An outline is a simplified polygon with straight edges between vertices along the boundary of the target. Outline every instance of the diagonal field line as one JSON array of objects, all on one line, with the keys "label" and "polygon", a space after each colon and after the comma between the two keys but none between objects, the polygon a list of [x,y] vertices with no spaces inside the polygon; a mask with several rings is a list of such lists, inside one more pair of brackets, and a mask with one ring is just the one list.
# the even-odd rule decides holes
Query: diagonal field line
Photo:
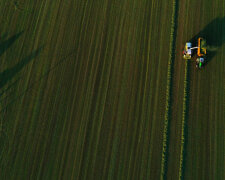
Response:
[{"label": "diagonal field line", "polygon": [[[39,78],[37,78],[39,79],[35,81],[21,93],[6,105],[4,108],[0,109],[0,113],[5,112],[3,111],[7,109],[7,107],[20,98],[24,95],[25,95],[25,93],[32,89],[33,86],[37,83],[44,78],[49,75],[49,73],[56,69],[57,67],[69,59],[69,57],[71,57],[75,52],[76,54],[76,51],[72,51],[69,53],[55,64],[53,67],[48,70]],[[0,100],[2,101],[11,95],[7,95],[9,96],[6,96]]]}]

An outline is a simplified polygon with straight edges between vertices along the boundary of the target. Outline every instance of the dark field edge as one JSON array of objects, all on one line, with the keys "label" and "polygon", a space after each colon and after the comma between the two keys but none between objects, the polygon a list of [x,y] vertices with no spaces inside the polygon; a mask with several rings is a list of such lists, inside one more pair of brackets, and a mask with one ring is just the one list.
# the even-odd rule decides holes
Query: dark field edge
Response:
[{"label": "dark field edge", "polygon": [[161,161],[161,178],[159,179],[167,179],[168,161],[169,152],[168,151],[170,134],[169,130],[171,118],[171,111],[172,103],[171,98],[173,94],[172,89],[173,82],[174,66],[176,47],[177,30],[178,24],[178,18],[179,4],[179,0],[174,0],[173,3],[173,8],[171,26],[171,36],[170,51],[170,55],[169,53],[170,58],[168,64],[167,83],[166,98],[165,117],[164,125],[163,140],[162,160]]}]

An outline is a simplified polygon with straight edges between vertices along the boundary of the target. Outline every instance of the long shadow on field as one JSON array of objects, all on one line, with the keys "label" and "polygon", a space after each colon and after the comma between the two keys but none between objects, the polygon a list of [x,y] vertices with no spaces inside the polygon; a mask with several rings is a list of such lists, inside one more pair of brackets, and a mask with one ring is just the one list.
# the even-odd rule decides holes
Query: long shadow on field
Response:
[{"label": "long shadow on field", "polygon": [[[0,90],[2,90],[14,77],[18,72],[22,70],[23,67],[38,55],[43,48],[43,46],[42,46],[23,59],[13,67],[7,69],[2,72],[0,72]],[[0,56],[3,55],[4,52],[11,47],[16,40],[23,34],[23,31],[20,32],[12,36],[6,40],[3,39],[5,39],[7,35],[2,36],[0,39]],[[18,81],[20,78],[7,87],[7,89],[3,90],[0,94],[1,95],[5,93],[7,91],[18,82]]]},{"label": "long shadow on field", "polygon": [[5,35],[0,38],[0,56],[9,48],[10,48],[15,41],[22,35],[23,31],[21,32],[20,32],[10,37],[9,39],[5,40],[3,39],[7,36]]},{"label": "long shadow on field", "polygon": [[[2,56],[6,50],[10,48],[13,44],[23,33],[23,31],[22,31],[18,33],[17,33],[9,38],[7,39],[6,40],[7,34],[8,33],[3,34],[0,38],[0,56]],[[2,91],[0,94],[0,96],[10,89],[12,86],[10,85],[7,89],[7,90]],[[0,81],[0,85],[1,83],[3,84],[5,83],[3,81],[3,83]],[[0,89],[2,88],[1,86]]]},{"label": "long shadow on field", "polygon": [[[69,56],[70,57],[78,52],[74,50],[72,51],[59,60],[53,67],[49,69],[45,72],[43,74],[40,78],[35,81],[28,87],[22,92],[17,96],[10,101],[10,102],[0,109],[0,113],[4,112],[4,110],[6,110],[8,106],[9,106],[14,103],[14,102],[20,98],[27,92],[32,89],[35,84],[40,82],[43,79],[49,75],[50,73],[51,72],[61,65],[65,62],[69,60]],[[11,95],[7,95],[9,96],[5,96],[4,98],[0,99],[0,101],[2,101]]]},{"label": "long shadow on field", "polygon": [[204,37],[202,38],[206,39],[207,45],[207,49],[206,64],[208,64],[213,58],[216,54],[220,46],[221,47],[225,42],[225,17],[219,17],[211,21],[208,25],[207,24],[203,30],[202,30],[188,41],[191,42],[192,42],[194,46],[195,46],[199,37]]},{"label": "long shadow on field", "polygon": [[40,53],[43,48],[43,46],[39,48],[23,59],[14,66],[14,67],[6,69],[6,70],[0,73],[0,89],[4,87],[12,78],[16,76],[17,73],[21,71],[23,67],[24,67],[39,54],[40,54]]},{"label": "long shadow on field", "polygon": [[[3,55],[4,52],[13,45],[14,42],[21,36],[23,32],[20,32],[16,34],[7,39],[6,40],[7,34],[2,35],[0,38],[0,56]],[[1,155],[4,148],[7,143],[7,135],[4,131],[3,126],[3,120],[1,115],[0,120],[0,158],[1,160]],[[1,85],[0,90],[10,79],[8,78],[4,79],[6,74],[8,74],[7,71],[3,71],[5,72],[0,73],[0,83]],[[5,91],[0,93],[0,95],[1,95],[10,88],[13,86],[9,86]]]},{"label": "long shadow on field", "polygon": [[[41,46],[41,47],[31,53],[31,54],[24,58],[15,65],[12,67],[0,72],[0,90],[2,90],[0,94],[0,97],[6,92],[13,86],[21,79],[21,77],[17,78],[14,82],[5,89],[3,88],[15,77],[16,77],[19,72],[40,53],[43,48],[43,46]],[[21,31],[20,33],[18,33],[9,38],[10,39],[0,41],[0,56],[9,48],[13,45],[13,44],[19,37],[22,33]],[[8,137],[6,132],[4,130],[3,116],[1,116],[0,119],[0,154],[1,156],[2,152],[7,145],[8,141],[7,137]],[[2,100],[2,98],[0,102],[1,104]],[[0,155],[0,159],[2,158]],[[0,38],[3,39],[3,37]]]}]

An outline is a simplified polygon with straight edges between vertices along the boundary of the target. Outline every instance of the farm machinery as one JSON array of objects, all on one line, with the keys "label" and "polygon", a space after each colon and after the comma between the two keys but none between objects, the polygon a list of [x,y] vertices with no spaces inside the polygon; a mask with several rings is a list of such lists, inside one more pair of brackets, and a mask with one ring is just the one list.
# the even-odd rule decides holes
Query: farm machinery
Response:
[{"label": "farm machinery", "polygon": [[[197,46],[192,47],[192,43],[191,42],[187,42],[185,45],[185,47],[183,53],[183,58],[187,60],[193,59],[192,58],[196,53],[197,55],[196,62],[196,66],[197,68],[201,68],[205,62],[206,50],[206,42],[203,38],[199,37],[201,38],[198,38]],[[196,52],[197,49],[197,54]]]}]

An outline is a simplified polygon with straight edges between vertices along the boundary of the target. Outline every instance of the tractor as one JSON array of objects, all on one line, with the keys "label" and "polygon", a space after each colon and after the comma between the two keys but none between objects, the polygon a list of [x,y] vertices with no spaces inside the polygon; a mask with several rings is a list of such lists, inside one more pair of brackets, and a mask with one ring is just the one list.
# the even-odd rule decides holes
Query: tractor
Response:
[{"label": "tractor", "polygon": [[193,56],[194,56],[196,51],[193,50],[197,49],[196,67],[199,68],[203,68],[201,67],[205,64],[206,50],[206,42],[203,38],[199,37],[201,38],[198,38],[198,41],[197,46],[193,47],[192,48],[192,44],[191,42],[187,42],[185,45],[185,47],[183,53],[183,58],[187,60],[191,60]]}]

